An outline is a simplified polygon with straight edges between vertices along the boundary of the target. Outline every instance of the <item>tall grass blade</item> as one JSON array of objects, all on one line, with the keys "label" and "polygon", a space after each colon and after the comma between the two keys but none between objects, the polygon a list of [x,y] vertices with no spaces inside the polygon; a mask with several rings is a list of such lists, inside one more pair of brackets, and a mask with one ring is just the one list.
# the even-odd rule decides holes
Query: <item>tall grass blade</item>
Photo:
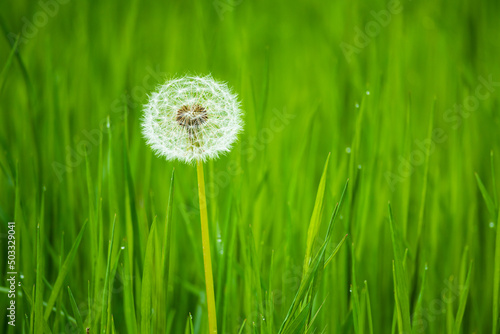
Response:
[{"label": "tall grass blade", "polygon": [[306,248],[306,252],[304,262],[303,271],[303,275],[308,271],[309,266],[312,259],[312,255],[314,242],[317,236],[321,222],[322,213],[323,209],[323,202],[326,184],[326,180],[328,165],[331,153],[329,153],[325,164],[318,188],[314,207],[308,230]]},{"label": "tall grass blade", "polygon": [[495,204],[493,200],[486,189],[478,174],[476,172],[475,174],[478,186],[485,202],[491,219],[496,222],[496,216],[497,216]]},{"label": "tall grass blade", "polygon": [[391,205],[388,204],[390,227],[394,254],[394,279],[396,302],[396,306],[400,313],[398,317],[399,328],[401,333],[411,333],[409,298],[407,278],[403,265],[403,253],[400,236],[394,223]]},{"label": "tall grass blade", "polygon": [[460,329],[462,322],[467,300],[470,287],[472,268],[473,270],[473,262],[471,262],[465,283],[465,284],[460,294],[459,305],[455,319],[454,330],[452,331],[456,334],[460,334]]},{"label": "tall grass blade", "polygon": [[108,289],[110,277],[112,252],[114,243],[114,239],[116,222],[116,215],[115,215],[112,227],[112,231],[111,236],[109,242],[108,250],[107,263],[105,275],[104,286],[102,295],[101,310],[101,333],[105,333],[107,324],[106,322],[107,318],[106,316],[108,311],[108,299],[109,289]]},{"label": "tall grass blade", "polygon": [[154,251],[154,242],[156,235],[156,216],[153,221],[150,233],[148,239],[146,249],[146,253],[144,263],[142,286],[141,299],[141,333],[150,333],[151,324],[152,302],[152,277],[154,273],[154,262],[153,257],[155,256]]},{"label": "tall grass blade", "polygon": [[71,305],[78,329],[77,333],[81,334],[85,334],[85,331],[82,318],[76,302],[69,286],[68,287],[68,293]]},{"label": "tall grass blade", "polygon": [[65,279],[72,265],[79,246],[84,234],[87,224],[87,220],[82,227],[75,241],[72,246],[70,251],[63,265],[60,270],[57,278],[47,303],[47,307],[45,310],[44,317],[46,321],[49,318],[52,308],[61,289]]}]

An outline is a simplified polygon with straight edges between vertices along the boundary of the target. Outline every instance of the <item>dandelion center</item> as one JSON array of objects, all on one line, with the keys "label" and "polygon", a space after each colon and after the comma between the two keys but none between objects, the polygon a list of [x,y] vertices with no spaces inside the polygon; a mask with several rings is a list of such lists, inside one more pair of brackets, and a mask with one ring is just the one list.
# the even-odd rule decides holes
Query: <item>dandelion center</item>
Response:
[{"label": "dandelion center", "polygon": [[198,104],[192,105],[184,105],[177,111],[176,120],[179,125],[185,128],[189,131],[196,129],[206,122],[208,118],[207,111],[204,107]]}]

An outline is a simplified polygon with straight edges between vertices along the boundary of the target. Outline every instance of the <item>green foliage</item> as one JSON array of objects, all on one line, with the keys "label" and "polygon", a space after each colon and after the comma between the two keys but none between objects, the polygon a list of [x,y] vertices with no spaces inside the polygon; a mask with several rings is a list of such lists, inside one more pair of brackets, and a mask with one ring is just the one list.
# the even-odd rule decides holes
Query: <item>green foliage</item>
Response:
[{"label": "green foliage", "polygon": [[[17,288],[15,329],[7,324],[7,256],[0,257],[0,332],[5,333],[100,333],[206,333],[208,327],[196,175],[196,167],[156,158],[141,136],[141,110],[150,92],[167,78],[185,73],[208,74],[226,82],[240,95],[246,128],[230,153],[205,165],[209,224],[219,333],[323,333],[498,333],[500,309],[500,231],[498,163],[500,148],[500,79],[498,29],[500,6],[496,1],[307,1],[95,1],[0,1],[0,206],[0,254],[6,254],[8,221],[16,221]],[[342,193],[347,178],[350,186]]]}]

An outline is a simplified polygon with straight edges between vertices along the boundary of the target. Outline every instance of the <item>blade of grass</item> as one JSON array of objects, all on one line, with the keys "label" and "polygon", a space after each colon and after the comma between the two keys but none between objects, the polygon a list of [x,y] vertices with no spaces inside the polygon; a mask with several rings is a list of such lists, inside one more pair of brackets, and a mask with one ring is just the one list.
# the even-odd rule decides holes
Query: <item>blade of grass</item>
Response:
[{"label": "blade of grass", "polygon": [[311,334],[315,331],[312,328],[312,326],[317,318],[326,301],[325,299],[320,306],[318,308],[308,325],[304,334]]},{"label": "blade of grass", "polygon": [[368,287],[367,282],[365,279],[364,283],[366,294],[366,305],[367,317],[369,329],[369,333],[372,334],[374,333],[373,324],[372,314],[370,297]]},{"label": "blade of grass", "polygon": [[[423,299],[425,294],[426,282],[428,267],[427,263],[425,263],[424,268],[424,272],[423,272],[421,285],[417,300],[415,305],[413,314],[419,317],[422,309]],[[418,324],[422,324],[423,323],[414,319],[413,318],[412,328],[413,330],[417,330],[415,328]]]},{"label": "blade of grass", "polygon": [[337,245],[335,249],[334,249],[332,253],[326,261],[325,260],[324,268],[326,268],[326,267],[338,252],[344,243],[348,235],[346,234]]},{"label": "blade of grass", "polygon": [[[164,314],[167,309],[168,293],[170,258],[171,246],[172,222],[174,191],[174,181],[175,169],[173,169],[171,174],[169,194],[165,222],[163,240],[162,238],[163,247],[161,254],[161,258],[159,278],[159,287],[158,285],[159,292],[157,298],[158,310],[160,314]],[[166,325],[165,321],[161,321],[157,324],[164,332],[165,330],[164,326]]]},{"label": "blade of grass", "polygon": [[12,47],[6,62],[0,74],[0,93],[1,93],[7,76],[7,72],[12,64],[12,60],[17,50],[18,44],[20,37],[20,35],[18,35]]},{"label": "blade of grass", "polygon": [[[109,285],[105,288],[109,290],[108,295],[108,305],[112,305],[111,303],[112,301],[112,294],[111,294],[113,287],[113,282],[116,276],[116,273],[118,268],[119,260],[123,249],[119,249],[115,259],[114,264],[112,264],[111,275],[110,273]],[[108,322],[107,325],[107,333],[111,330],[110,326],[114,326],[112,321],[113,317],[111,313],[112,306],[109,306],[107,309],[108,314],[107,315]]]},{"label": "blade of grass", "polygon": [[[34,331],[34,327],[35,309],[33,300],[31,297],[32,294],[34,297],[36,293],[35,286],[34,284],[33,287],[31,295],[30,294],[23,284],[22,288],[25,294],[27,300],[31,308],[30,319],[29,332],[31,333],[35,333]],[[51,330],[48,325],[46,321],[43,319],[43,330],[45,330],[41,333],[51,333]],[[9,293],[9,288],[4,288],[6,289],[5,293]],[[68,320],[72,320],[69,318],[68,316]],[[27,313],[26,316],[27,318]]]},{"label": "blade of grass", "polygon": [[50,295],[44,315],[45,320],[49,320],[48,319],[52,310],[52,308],[61,289],[65,279],[73,262],[79,246],[85,231],[87,224],[87,220],[82,227],[63,265],[60,270],[57,278]]},{"label": "blade of grass", "polygon": [[285,333],[295,317],[302,313],[303,305],[308,305],[303,301],[307,297],[313,283],[316,278],[318,271],[320,265],[322,270],[324,267],[324,258],[327,246],[328,246],[333,228],[334,222],[337,216],[345,195],[349,180],[346,181],[340,200],[335,207],[330,220],[325,239],[317,254],[313,260],[306,275],[302,279],[297,292],[294,298],[286,316],[280,328],[279,333]]},{"label": "blade of grass", "polygon": [[109,307],[108,303],[108,299],[109,289],[108,290],[110,276],[111,266],[111,259],[113,246],[114,242],[114,238],[116,222],[116,213],[115,215],[112,227],[112,231],[111,236],[109,241],[108,252],[106,271],[105,275],[104,286],[102,295],[101,320],[101,333],[105,333],[106,329],[106,319],[107,319],[106,315]]},{"label": "blade of grass", "polygon": [[247,319],[244,319],[244,320],[238,332],[238,334],[242,334],[245,327],[245,326]]},{"label": "blade of grass", "polygon": [[307,304],[300,312],[295,319],[294,319],[283,333],[286,334],[293,334],[300,333],[306,324],[306,320],[309,314],[311,304]]},{"label": "blade of grass", "polygon": [[361,333],[363,330],[360,325],[361,320],[360,319],[360,303],[357,285],[356,280],[356,264],[354,250],[354,244],[351,244],[351,258],[352,274],[351,295],[353,315],[353,320],[355,333]]},{"label": "blade of grass", "polygon": [[470,287],[471,275],[473,266],[473,262],[471,262],[464,287],[460,295],[459,306],[455,319],[454,329],[454,333],[459,334],[462,321],[465,310],[467,300]]},{"label": "blade of grass", "polygon": [[323,209],[323,202],[326,184],[326,180],[328,165],[331,153],[329,153],[326,160],[323,171],[318,188],[315,203],[308,230],[306,248],[306,252],[304,260],[303,271],[303,275],[307,272],[310,263],[312,259],[313,246],[319,230]]},{"label": "blade of grass", "polygon": [[400,332],[407,333],[411,333],[410,310],[408,292],[408,287],[406,273],[403,266],[403,260],[402,256],[403,254],[400,237],[397,228],[394,223],[391,205],[388,204],[390,227],[394,254],[394,273],[396,302],[397,306],[400,311],[400,315],[398,318]]},{"label": "blade of grass", "polygon": [[152,280],[153,272],[154,242],[156,235],[156,216],[153,221],[150,233],[148,239],[146,249],[144,264],[142,285],[141,292],[141,333],[150,333],[152,306],[151,308],[152,299]]},{"label": "blade of grass", "polygon": [[485,202],[491,219],[493,219],[493,221],[496,221],[496,213],[495,204],[493,200],[486,189],[478,174],[476,172],[475,174],[478,186]]},{"label": "blade of grass", "polygon": [[496,179],[496,175],[494,165],[494,156],[493,149],[490,153],[490,160],[492,177],[493,191],[493,195],[495,207],[497,211],[497,216],[498,214],[499,205],[498,200],[497,186]]},{"label": "blade of grass", "polygon": [[391,333],[394,334],[396,333],[396,328],[399,328],[399,333],[404,333],[402,329],[402,325],[403,321],[401,312],[400,305],[397,292],[396,277],[394,259],[392,262],[393,279],[394,283],[394,292],[395,302],[393,316],[392,329]]},{"label": "blade of grass", "polygon": [[82,318],[76,302],[69,286],[68,287],[68,293],[73,312],[77,323],[78,329],[78,333],[83,334],[85,334],[85,332]]},{"label": "blade of grass", "polygon": [[493,320],[492,333],[495,334],[497,333],[499,314],[499,304],[500,282],[500,214],[498,214],[496,226],[495,254],[494,261],[494,276],[493,299]]},{"label": "blade of grass", "polygon": [[43,279],[44,275],[43,270],[43,259],[44,257],[42,253],[43,249],[43,241],[44,237],[43,235],[44,213],[44,206],[45,190],[42,193],[42,202],[40,212],[40,218],[36,233],[36,259],[37,257],[36,266],[36,279],[35,302],[35,310],[34,314],[35,318],[34,325],[34,329],[36,333],[44,333],[43,301]]}]

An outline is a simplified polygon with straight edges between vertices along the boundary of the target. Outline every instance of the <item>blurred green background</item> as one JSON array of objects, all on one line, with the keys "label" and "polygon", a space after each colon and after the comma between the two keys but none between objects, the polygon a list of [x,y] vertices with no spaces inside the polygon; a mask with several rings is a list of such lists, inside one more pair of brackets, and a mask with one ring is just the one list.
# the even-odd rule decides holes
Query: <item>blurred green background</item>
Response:
[{"label": "blurred green background", "polygon": [[[325,235],[329,217],[349,177],[349,186],[334,229],[329,254],[346,233],[347,241],[319,277],[309,319],[291,333],[375,333],[408,332],[407,321],[411,316],[413,333],[495,333],[500,275],[500,250],[495,257],[499,185],[500,125],[499,103],[500,91],[500,3],[496,1],[298,1],[226,0],[204,1],[105,1],[43,0],[39,1],[1,1],[0,82],[0,177],[1,259],[0,331],[7,333],[82,333],[78,317],[91,332],[138,333],[149,323],[153,333],[207,333],[207,325],[196,174],[195,167],[155,157],[140,134],[140,117],[149,93],[167,78],[185,74],[209,74],[230,84],[241,98],[246,126],[240,140],[229,155],[205,165],[219,333],[278,333],[301,282],[309,225],[322,172],[329,153],[323,220],[313,248],[317,251]],[[7,221],[15,221],[18,281],[16,328],[7,325]],[[175,172],[172,219],[165,223],[173,168]],[[397,240],[392,241],[387,201],[391,201]],[[162,247],[171,251],[166,273],[162,271]],[[80,244],[71,252],[86,221]],[[109,242],[115,220],[113,244]],[[150,234],[156,216],[156,229]]]}]

